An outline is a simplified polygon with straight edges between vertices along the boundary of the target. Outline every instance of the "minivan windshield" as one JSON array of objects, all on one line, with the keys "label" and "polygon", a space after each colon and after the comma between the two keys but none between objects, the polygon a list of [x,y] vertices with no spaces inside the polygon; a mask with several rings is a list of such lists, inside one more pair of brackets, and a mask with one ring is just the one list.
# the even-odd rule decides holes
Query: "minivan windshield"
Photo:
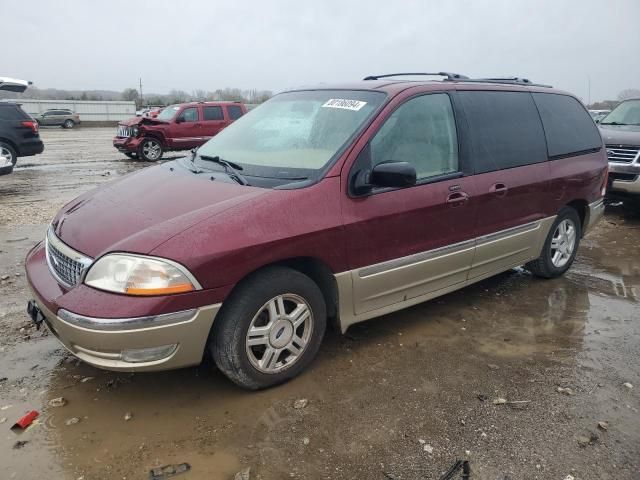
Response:
[{"label": "minivan windshield", "polygon": [[318,179],[323,170],[342,150],[384,101],[387,95],[381,92],[350,90],[315,90],[283,93],[274,97],[236,121],[199,148],[195,160],[201,168],[211,168],[211,162],[206,161],[206,157],[216,157],[240,166],[246,176],[296,180]]},{"label": "minivan windshield", "polygon": [[640,125],[640,99],[632,100],[625,101],[620,104],[605,117],[601,120],[600,125]]},{"label": "minivan windshield", "polygon": [[180,107],[179,105],[170,105],[162,110],[157,116],[156,118],[160,120],[170,121],[176,114],[179,111]]}]

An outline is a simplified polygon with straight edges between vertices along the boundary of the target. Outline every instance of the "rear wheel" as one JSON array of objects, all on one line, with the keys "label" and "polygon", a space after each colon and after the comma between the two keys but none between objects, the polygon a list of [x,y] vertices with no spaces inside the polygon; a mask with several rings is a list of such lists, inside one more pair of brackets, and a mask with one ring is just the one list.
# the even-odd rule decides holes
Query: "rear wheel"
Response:
[{"label": "rear wheel", "polygon": [[225,303],[219,317],[215,320],[209,347],[216,365],[230,379],[241,387],[255,390],[280,384],[296,376],[309,365],[317,353],[326,328],[326,308],[320,288],[307,276],[297,271],[283,267],[271,267],[256,274],[241,284]]},{"label": "rear wheel", "polygon": [[69,119],[65,120],[62,126],[66,129],[70,129],[74,127],[75,126],[75,122],[73,120]]},{"label": "rear wheel", "polygon": [[0,175],[3,175],[11,173],[16,163],[17,159],[17,154],[15,150],[12,146],[5,142],[0,141]]},{"label": "rear wheel", "polygon": [[154,138],[147,137],[143,139],[138,148],[138,157],[145,161],[153,162],[158,160],[162,157],[163,151],[163,147],[160,141]]},{"label": "rear wheel", "polygon": [[554,278],[562,275],[570,268],[576,256],[580,240],[582,234],[581,227],[581,220],[576,210],[570,207],[565,207],[559,213],[549,232],[543,248],[541,256],[537,259],[526,264],[525,267],[535,275],[542,278]]}]

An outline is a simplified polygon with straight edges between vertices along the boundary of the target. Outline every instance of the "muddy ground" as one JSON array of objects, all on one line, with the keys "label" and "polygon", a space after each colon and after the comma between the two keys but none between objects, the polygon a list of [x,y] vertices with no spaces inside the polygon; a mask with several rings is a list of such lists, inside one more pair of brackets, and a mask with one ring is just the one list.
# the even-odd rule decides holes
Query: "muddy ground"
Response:
[{"label": "muddy ground", "polygon": [[[474,479],[629,479],[637,479],[640,473],[640,217],[621,206],[609,207],[604,221],[583,241],[577,261],[565,278],[549,281],[538,280],[521,270],[514,270],[443,298],[351,328],[345,337],[329,331],[316,362],[301,377],[283,386],[255,394],[238,389],[209,365],[174,372],[130,375],[99,371],[70,357],[50,334],[32,329],[24,309],[29,296],[23,271],[23,259],[28,249],[42,238],[48,221],[63,203],[98,184],[147,165],[127,159],[111,147],[112,129],[44,129],[45,154],[21,160],[14,174],[0,179],[0,382],[0,479],[146,479],[152,467],[188,462],[193,469],[175,479],[232,479],[237,471],[250,466],[251,478],[412,479],[436,479],[457,459],[470,459]],[[36,424],[20,435],[10,430],[11,423],[31,409],[41,412]],[[48,403],[61,395],[69,402],[57,408]],[[305,408],[293,408],[298,399],[308,399]],[[570,388],[574,395],[559,393],[557,387]],[[495,398],[521,403],[493,404]],[[608,422],[607,430],[598,427],[598,422]],[[65,425],[73,417],[80,422]]]}]

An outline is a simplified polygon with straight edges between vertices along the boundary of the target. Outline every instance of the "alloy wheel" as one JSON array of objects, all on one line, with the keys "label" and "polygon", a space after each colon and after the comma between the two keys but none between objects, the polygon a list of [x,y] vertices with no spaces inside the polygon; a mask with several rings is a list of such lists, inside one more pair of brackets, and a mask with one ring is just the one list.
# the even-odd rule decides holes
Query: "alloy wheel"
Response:
[{"label": "alloy wheel", "polygon": [[0,146],[0,168],[5,167],[9,167],[14,164],[13,163],[13,159],[12,152],[4,146]]},{"label": "alloy wheel", "polygon": [[557,225],[552,238],[550,247],[551,249],[551,260],[554,266],[558,268],[564,267],[570,259],[575,248],[576,240],[576,228],[573,222],[569,219],[564,219]]},{"label": "alloy wheel", "polygon": [[251,365],[262,373],[273,374],[290,367],[300,359],[306,349],[312,334],[314,325],[313,314],[309,305],[305,299],[295,294],[287,293],[273,298],[263,305],[252,319],[246,337],[246,352]]},{"label": "alloy wheel", "polygon": [[145,158],[152,160],[157,160],[160,156],[161,152],[161,148],[158,142],[153,140],[149,140],[144,142],[143,147],[143,151]]}]

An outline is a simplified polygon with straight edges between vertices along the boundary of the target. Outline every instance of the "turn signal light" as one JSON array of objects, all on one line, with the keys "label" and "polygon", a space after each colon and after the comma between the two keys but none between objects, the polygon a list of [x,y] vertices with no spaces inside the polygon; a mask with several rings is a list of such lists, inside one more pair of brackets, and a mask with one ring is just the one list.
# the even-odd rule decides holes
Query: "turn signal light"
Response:
[{"label": "turn signal light", "polygon": [[38,133],[39,129],[38,123],[35,121],[22,121],[21,124],[24,127],[30,128],[33,132],[34,133]]}]

